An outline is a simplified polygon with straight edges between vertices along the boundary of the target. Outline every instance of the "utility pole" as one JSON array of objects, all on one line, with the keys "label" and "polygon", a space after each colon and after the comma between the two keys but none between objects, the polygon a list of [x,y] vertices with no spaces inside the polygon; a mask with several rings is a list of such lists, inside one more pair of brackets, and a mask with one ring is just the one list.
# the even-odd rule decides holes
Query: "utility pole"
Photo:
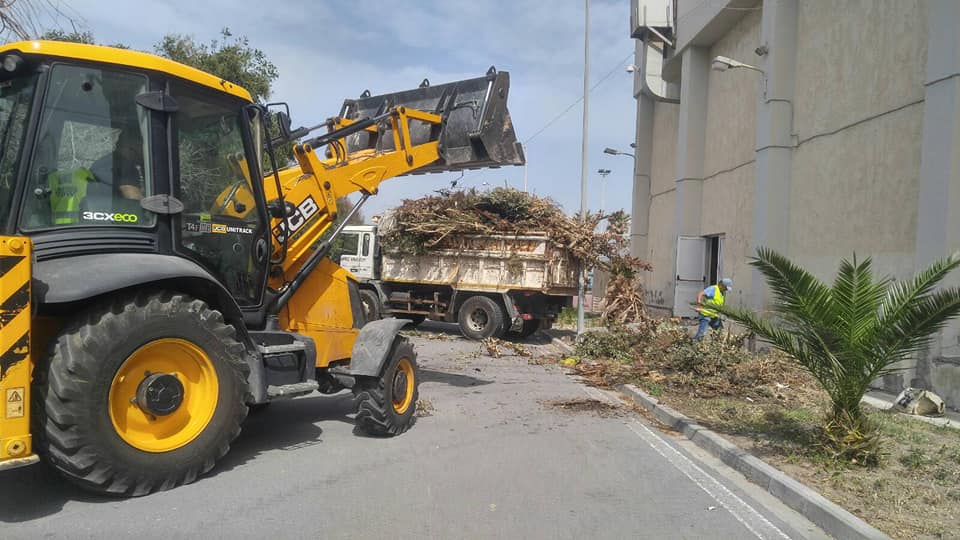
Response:
[{"label": "utility pole", "polygon": [[[581,219],[586,219],[587,209],[587,166],[589,111],[589,0],[585,0],[584,60],[583,89],[582,143],[581,168],[581,192],[580,211]],[[583,333],[584,323],[585,281],[586,281],[585,268],[581,262],[579,275],[577,329],[578,337]]]},{"label": "utility pole", "polygon": [[[527,166],[527,161],[525,158],[524,162],[523,177],[523,192],[527,193],[528,189]],[[526,147],[525,149],[521,143],[521,148],[525,157],[526,153]]]}]

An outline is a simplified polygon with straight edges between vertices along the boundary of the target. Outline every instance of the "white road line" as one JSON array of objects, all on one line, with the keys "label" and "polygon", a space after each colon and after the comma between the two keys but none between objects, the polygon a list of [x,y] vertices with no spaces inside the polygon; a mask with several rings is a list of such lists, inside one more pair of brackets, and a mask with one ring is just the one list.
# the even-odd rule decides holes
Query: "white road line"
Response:
[{"label": "white road line", "polygon": [[[646,442],[656,451],[726,509],[742,524],[759,539],[781,538],[789,540],[791,538],[778,528],[752,507],[662,438],[639,421],[633,421],[626,424],[628,428]],[[605,403],[619,405],[616,400],[600,390],[587,386],[581,386],[584,392],[591,397]]]},{"label": "white road line", "polygon": [[790,540],[789,536],[779,529],[752,507],[651,430],[637,420],[626,424],[630,429],[720,504],[759,539],[781,538]]}]

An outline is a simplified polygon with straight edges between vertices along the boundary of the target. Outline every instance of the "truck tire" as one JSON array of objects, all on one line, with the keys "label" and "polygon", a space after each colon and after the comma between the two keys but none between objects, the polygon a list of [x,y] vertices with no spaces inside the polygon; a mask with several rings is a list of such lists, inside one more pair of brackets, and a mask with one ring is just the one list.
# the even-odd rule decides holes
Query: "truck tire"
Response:
[{"label": "truck tire", "polygon": [[88,310],[65,328],[52,344],[48,359],[38,371],[36,421],[38,449],[69,480],[90,491],[114,495],[139,496],[193,482],[227,452],[248,412],[245,403],[249,367],[244,359],[244,346],[236,338],[236,329],[223,321],[222,315],[200,300],[170,291],[119,298]]},{"label": "truck tire", "polygon": [[388,360],[382,374],[378,377],[358,376],[353,389],[357,404],[356,425],[362,431],[370,435],[390,437],[403,433],[415,422],[415,413],[418,397],[419,375],[414,348],[405,337],[397,336],[394,341]]},{"label": "truck tire", "polygon": [[470,339],[479,340],[491,337],[502,337],[505,332],[505,317],[502,309],[495,301],[488,297],[482,296],[474,296],[467,299],[462,305],[458,313],[458,323],[462,333]]},{"label": "truck tire", "polygon": [[541,319],[532,319],[530,320],[524,320],[523,322],[522,329],[517,333],[521,338],[525,338],[529,337],[535,333],[540,328],[541,324]]},{"label": "truck tire", "polygon": [[366,322],[370,322],[381,318],[380,300],[376,292],[369,289],[360,289],[360,295],[364,314]]}]

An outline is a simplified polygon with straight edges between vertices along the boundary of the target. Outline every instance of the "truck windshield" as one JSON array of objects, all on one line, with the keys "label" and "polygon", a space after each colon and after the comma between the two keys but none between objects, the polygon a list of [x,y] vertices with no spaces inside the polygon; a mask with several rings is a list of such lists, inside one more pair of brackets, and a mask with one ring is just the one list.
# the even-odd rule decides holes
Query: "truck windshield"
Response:
[{"label": "truck windshield", "polygon": [[0,82],[0,229],[10,215],[12,198],[16,183],[16,175],[21,156],[21,152],[37,77],[34,73]]}]

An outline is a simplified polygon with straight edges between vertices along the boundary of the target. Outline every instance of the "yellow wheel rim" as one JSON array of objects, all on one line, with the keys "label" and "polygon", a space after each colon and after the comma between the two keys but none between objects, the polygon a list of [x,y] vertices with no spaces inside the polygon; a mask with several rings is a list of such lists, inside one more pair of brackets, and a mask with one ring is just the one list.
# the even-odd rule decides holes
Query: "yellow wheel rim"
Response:
[{"label": "yellow wheel rim", "polygon": [[396,413],[400,414],[404,414],[412,404],[413,397],[416,381],[412,362],[405,357],[400,359],[394,378],[392,402],[393,407]]},{"label": "yellow wheel rim", "polygon": [[[129,356],[119,368],[112,382],[109,395],[109,410],[112,423],[117,434],[129,445],[140,450],[157,453],[171,451],[190,443],[207,427],[217,407],[219,386],[215,368],[207,354],[193,343],[181,339],[165,338],[146,343]],[[182,399],[174,410],[167,414],[153,414],[138,403],[138,389],[151,374],[170,374],[182,385]]]}]

